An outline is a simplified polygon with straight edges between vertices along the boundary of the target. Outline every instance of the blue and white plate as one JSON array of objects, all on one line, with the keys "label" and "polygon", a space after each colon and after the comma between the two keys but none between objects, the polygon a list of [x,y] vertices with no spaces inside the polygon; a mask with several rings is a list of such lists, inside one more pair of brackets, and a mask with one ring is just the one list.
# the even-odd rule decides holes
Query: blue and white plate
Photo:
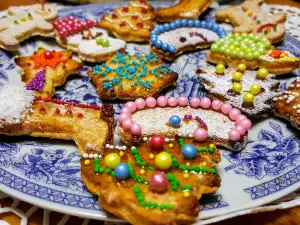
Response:
[{"label": "blue and white plate", "polygon": [[[256,121],[254,126],[249,135],[249,143],[241,153],[237,154],[222,150],[222,161],[217,168],[222,180],[222,188],[213,196],[206,196],[201,199],[201,219],[213,217],[263,205],[294,191],[300,187],[300,139],[295,136],[297,132],[285,121],[271,117],[267,119]],[[0,190],[20,199],[42,207],[68,214],[90,218],[106,220],[111,219],[117,220],[103,211],[95,198],[88,191],[82,182],[80,176],[79,156],[76,145],[72,142],[26,137],[8,137],[0,136]],[[205,56],[203,51],[180,56],[171,66],[179,73],[179,77],[176,88],[168,91],[166,96],[203,96],[200,85],[194,76],[196,68],[205,64]],[[66,84],[56,92],[55,98],[84,103],[103,104],[97,96],[96,89],[86,75],[87,65],[78,76],[69,78]],[[61,17],[72,15],[84,19],[98,19],[105,13],[112,12],[116,4],[98,4],[61,9],[59,13]],[[16,83],[21,82],[20,75],[20,69],[14,63],[12,54],[0,50],[0,83]],[[19,53],[20,56],[31,55],[40,43],[48,49],[60,49],[52,39],[35,38],[22,43],[22,48]],[[300,58],[300,41],[288,36],[280,47],[287,50]],[[134,54],[141,55],[149,52],[149,45],[128,44],[127,51]],[[282,84],[280,88],[284,89],[293,76],[280,77]],[[214,21],[214,10],[203,16],[205,20]],[[121,104],[115,104],[116,116],[120,113]],[[294,75],[300,76],[299,70]]]}]

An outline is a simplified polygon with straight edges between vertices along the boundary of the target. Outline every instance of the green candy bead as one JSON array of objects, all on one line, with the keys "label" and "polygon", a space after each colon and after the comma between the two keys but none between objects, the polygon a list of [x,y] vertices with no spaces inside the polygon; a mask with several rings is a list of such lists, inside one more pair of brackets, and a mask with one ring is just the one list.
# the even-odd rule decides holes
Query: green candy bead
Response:
[{"label": "green candy bead", "polygon": [[257,60],[257,58],[258,60],[261,55],[258,51],[256,51],[254,52],[253,53],[253,58]]},{"label": "green candy bead", "polygon": [[247,54],[246,52],[245,58],[248,60],[253,60],[253,56],[252,52],[248,52]]},{"label": "green candy bead", "polygon": [[245,57],[245,53],[241,51],[240,51],[237,56],[238,59],[244,59]]},{"label": "green candy bead", "polygon": [[257,73],[257,78],[264,79],[268,76],[268,70],[266,68],[262,68],[258,70]]},{"label": "green candy bead", "polygon": [[237,92],[235,93],[240,93],[242,89],[242,84],[240,83],[233,83],[232,86],[232,91]]},{"label": "green candy bead", "polygon": [[215,43],[211,45],[211,49],[210,49],[212,53],[218,53],[219,51],[219,46]]},{"label": "green candy bead", "polygon": [[244,103],[252,104],[254,100],[254,95],[252,93],[248,92],[246,93],[245,93],[243,97]]},{"label": "green candy bead", "polygon": [[224,52],[226,56],[229,56],[230,55],[232,51],[228,48],[224,51]]},{"label": "green candy bead", "polygon": [[223,74],[225,70],[225,66],[222,64],[218,64],[216,67],[216,73],[221,74]]}]

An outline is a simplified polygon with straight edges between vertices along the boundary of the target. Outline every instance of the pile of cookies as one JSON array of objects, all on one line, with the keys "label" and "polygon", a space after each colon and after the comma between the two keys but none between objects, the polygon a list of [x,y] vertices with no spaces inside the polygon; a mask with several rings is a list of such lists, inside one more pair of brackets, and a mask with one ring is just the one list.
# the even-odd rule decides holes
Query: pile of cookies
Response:
[{"label": "pile of cookies", "polygon": [[[214,1],[196,0],[181,0],[175,5],[165,8],[155,9],[145,0],[135,0],[124,6],[115,8],[113,12],[95,20],[82,21],[74,16],[59,19],[55,8],[51,6],[36,5],[27,10],[11,7],[8,11],[8,16],[0,19],[0,47],[9,51],[17,51],[22,41],[30,37],[40,35],[54,38],[65,51],[53,51],[39,47],[32,56],[15,56],[15,62],[21,70],[22,83],[18,85],[8,84],[0,87],[0,134],[11,136],[27,135],[75,141],[82,156],[81,163],[82,179],[90,191],[98,196],[102,208],[136,225],[144,224],[153,225],[165,224],[170,225],[191,223],[197,219],[200,209],[199,201],[203,194],[215,193],[221,187],[221,179],[214,167],[222,160],[218,147],[222,146],[229,151],[239,152],[243,150],[248,140],[248,132],[256,118],[265,117],[272,113],[290,121],[295,128],[300,129],[300,79],[295,80],[284,93],[277,92],[280,82],[276,79],[278,75],[290,73],[299,67],[299,58],[272,45],[284,39],[286,14],[268,16],[261,8],[262,0],[247,0],[239,7],[228,7],[217,12],[215,20],[229,22],[235,26],[232,33],[227,33],[219,24],[197,19]],[[124,145],[113,145],[114,126],[114,108],[110,103],[100,106],[73,103],[52,98],[56,87],[63,85],[69,75],[78,73],[83,68],[84,62],[94,63],[86,73],[97,88],[99,98],[103,100],[127,100],[119,115],[116,128]],[[203,86],[207,97],[166,97],[160,94],[167,88],[175,88],[178,75],[166,62],[172,62],[186,52],[205,49],[209,49],[205,59],[214,65],[196,69],[195,76]],[[126,52],[127,42],[149,43],[150,53],[143,55],[132,55]],[[73,53],[81,57],[79,61],[72,58]]]}]

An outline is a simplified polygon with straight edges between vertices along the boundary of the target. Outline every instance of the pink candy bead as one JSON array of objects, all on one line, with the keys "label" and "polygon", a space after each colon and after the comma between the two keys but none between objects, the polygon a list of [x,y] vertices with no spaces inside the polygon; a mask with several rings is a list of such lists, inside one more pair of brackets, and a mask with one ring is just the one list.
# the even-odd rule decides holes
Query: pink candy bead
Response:
[{"label": "pink candy bead", "polygon": [[136,108],[139,110],[143,109],[144,107],[145,109],[145,104],[146,106],[145,101],[145,100],[141,98],[139,98],[135,100]]},{"label": "pink candy bead", "polygon": [[178,105],[182,107],[185,107],[188,103],[188,99],[185,97],[179,97],[178,101]]},{"label": "pink candy bead", "polygon": [[236,125],[234,129],[238,131],[242,137],[244,135],[246,131],[245,130],[242,126],[238,125],[237,126]]},{"label": "pink candy bead", "polygon": [[131,114],[131,109],[127,108],[129,107],[124,107],[121,109],[121,113],[127,113]]},{"label": "pink candy bead", "polygon": [[168,105],[172,107],[178,106],[177,105],[177,99],[174,97],[170,97],[168,100]]},{"label": "pink candy bead", "polygon": [[152,97],[148,97],[145,102],[146,102],[146,106],[149,108],[154,108],[156,105],[156,99]]},{"label": "pink candy bead", "polygon": [[126,103],[126,107],[127,107],[132,111],[130,112],[134,112],[136,109],[136,104],[134,102],[130,101]]},{"label": "pink candy bead", "polygon": [[121,123],[126,120],[131,118],[131,115],[128,113],[121,113],[119,117],[118,116],[118,121]]},{"label": "pink candy bead", "polygon": [[131,130],[131,126],[133,125],[133,121],[131,119],[127,119],[122,122],[122,126],[125,131],[127,131]]},{"label": "pink candy bead", "polygon": [[233,128],[234,129],[232,129],[228,132],[228,136],[230,140],[235,141],[239,140],[240,139],[240,135],[241,136],[239,131]]},{"label": "pink candy bead", "polygon": [[209,98],[205,97],[201,99],[201,104],[202,108],[207,109],[209,109],[211,106],[211,100]]},{"label": "pink candy bead", "polygon": [[194,97],[190,99],[190,104],[192,108],[198,108],[200,105],[200,99],[196,97]]},{"label": "pink candy bead", "polygon": [[157,98],[157,102],[158,106],[163,107],[167,106],[168,102],[168,100],[165,96],[161,96]]},{"label": "pink candy bead", "polygon": [[244,115],[240,115],[238,116],[237,116],[235,120],[236,124],[237,124],[243,120],[247,119],[248,118]]},{"label": "pink candy bead", "polygon": [[222,102],[218,100],[213,100],[212,102],[212,106],[213,110],[218,111],[221,109]]},{"label": "pink candy bead", "polygon": [[240,110],[239,110],[235,108],[234,107],[231,111],[230,109],[229,116],[231,120],[235,120],[240,114],[241,116],[241,114]]},{"label": "pink candy bead", "polygon": [[131,133],[134,135],[140,135],[142,131],[142,128],[139,124],[133,123],[130,129]]},{"label": "pink candy bead", "polygon": [[230,104],[226,103],[224,103],[223,105],[222,103],[221,109],[222,113],[227,114],[231,111],[232,107]]},{"label": "pink candy bead", "polygon": [[241,126],[247,131],[252,127],[252,124],[250,120],[248,119],[246,119],[241,121],[237,124]]},{"label": "pink candy bead", "polygon": [[205,129],[201,128],[197,128],[196,130],[195,128],[194,134],[193,132],[194,138],[195,140],[201,142],[206,140],[208,136],[207,131]]}]

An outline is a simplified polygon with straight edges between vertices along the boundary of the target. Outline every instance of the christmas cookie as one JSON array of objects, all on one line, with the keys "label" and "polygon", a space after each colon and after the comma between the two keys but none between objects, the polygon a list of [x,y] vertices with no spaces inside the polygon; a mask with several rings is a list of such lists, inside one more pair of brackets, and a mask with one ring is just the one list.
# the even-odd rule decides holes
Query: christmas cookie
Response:
[{"label": "christmas cookie", "polygon": [[203,84],[208,96],[212,98],[227,102],[239,110],[247,116],[252,118],[266,115],[271,109],[270,100],[279,94],[275,91],[279,86],[279,82],[273,79],[271,74],[267,77],[269,72],[265,69],[261,69],[257,71],[245,70],[246,66],[243,64],[239,65],[237,69],[231,68],[225,69],[225,67],[220,64],[216,68],[212,66],[197,70],[198,80]]},{"label": "christmas cookie", "polygon": [[56,33],[56,39],[59,44],[60,45],[78,53],[79,56],[82,60],[90,62],[100,62],[108,60],[114,53],[118,52],[122,52],[125,50],[126,44],[124,41],[117,39],[109,37],[107,31],[103,29],[98,27],[98,21],[82,21],[72,16],[60,20],[53,23]]},{"label": "christmas cookie", "polygon": [[139,98],[144,98],[150,96],[156,96],[165,88],[170,86],[176,82],[178,75],[167,66],[162,64],[162,61],[157,56],[152,54],[143,56],[132,56],[126,53],[117,53],[104,64],[94,66],[93,69],[89,70],[88,74],[92,81],[97,87],[99,97],[102,99],[124,99],[129,100]]},{"label": "christmas cookie", "polygon": [[52,24],[49,22],[54,20],[58,17],[57,12],[55,8],[51,6],[45,6],[38,4],[34,5],[27,10],[22,9],[18,7],[12,7],[8,8],[8,16],[0,18],[0,47],[10,51],[17,51],[20,47],[19,43],[33,36],[37,36],[37,35],[49,37],[54,35],[53,28]]},{"label": "christmas cookie", "polygon": [[36,137],[46,137],[54,139],[74,140],[77,145],[80,153],[83,153],[92,150],[95,152],[101,152],[105,144],[113,142],[113,117],[114,111],[112,105],[94,106],[62,101],[56,99],[35,97],[33,92],[24,88],[23,84],[19,85],[14,85],[8,84],[0,88],[0,134],[11,136],[15,136],[28,135]]},{"label": "christmas cookie", "polygon": [[221,156],[214,144],[209,142],[199,143],[192,140],[177,139],[172,141],[157,135],[152,137],[151,141],[142,142],[139,147],[133,147],[129,150],[125,151],[109,144],[103,154],[85,154],[81,160],[81,176],[83,181],[87,187],[93,194],[98,195],[98,199],[100,204],[103,209],[125,220],[134,225],[148,224],[163,225],[187,224],[196,220],[200,209],[199,200],[203,194],[213,193],[217,191],[220,186],[220,178],[216,173],[215,165],[220,162]]},{"label": "christmas cookie", "polygon": [[198,19],[198,17],[215,1],[213,0],[180,0],[177,4],[166,8],[161,8],[155,11],[157,18],[158,21],[163,22],[171,22],[178,19]]},{"label": "christmas cookie", "polygon": [[139,0],[137,1],[131,1],[128,6],[124,7],[117,7],[113,13],[104,15],[99,23],[100,27],[104,28],[112,32],[117,38],[127,41],[138,42],[142,42],[149,41],[150,37],[150,31],[153,29],[155,20],[155,15],[153,7],[145,0]]},{"label": "christmas cookie", "polygon": [[168,98],[161,96],[158,98],[149,97],[145,100],[136,98],[135,102],[128,102],[125,107],[121,110],[121,114],[118,118],[118,131],[119,135],[124,142],[131,145],[136,145],[145,138],[148,138],[155,134],[159,134],[171,139],[177,137],[190,138],[200,142],[208,140],[213,142],[217,145],[223,146],[234,151],[240,151],[245,145],[247,141],[247,132],[251,127],[251,121],[237,109],[233,108],[230,104],[215,100],[212,101],[206,97],[201,99],[193,97],[188,104],[188,99],[184,97],[176,98],[172,97]]},{"label": "christmas cookie", "polygon": [[225,30],[214,23],[196,20],[176,20],[175,22],[163,24],[156,27],[151,33],[151,40],[150,38],[151,46],[151,51],[163,58],[167,60],[172,61],[179,55],[186,51],[198,49],[208,48],[212,43],[216,41],[220,38],[224,38],[226,34]]},{"label": "christmas cookie", "polygon": [[40,48],[31,56],[22,57],[16,56],[15,58],[15,62],[22,70],[21,72],[22,80],[26,85],[26,89],[35,91],[36,95],[44,97],[52,97],[55,91],[55,87],[62,86],[65,82],[68,76],[75,73],[79,72],[82,68],[83,64],[72,59],[72,51],[51,51],[41,48]]},{"label": "christmas cookie", "polygon": [[285,28],[286,14],[282,13],[278,14],[268,15],[261,7],[263,0],[246,0],[242,5],[242,9],[234,6],[226,8],[217,12],[216,15],[216,20],[223,21],[231,23],[236,27],[233,29],[233,33],[251,33],[257,35],[261,37],[265,37],[273,43],[279,42],[284,39],[285,33]]},{"label": "christmas cookie", "polygon": [[273,98],[273,100],[272,105],[274,114],[279,117],[283,118],[291,122],[292,125],[299,130],[300,130],[300,78],[297,78],[281,95]]},{"label": "christmas cookie", "polygon": [[251,34],[228,34],[226,37],[219,40],[212,44],[210,50],[206,55],[207,61],[216,64],[222,64],[227,65],[231,67],[237,67],[238,64],[245,64],[248,69],[267,68],[269,72],[277,75],[289,73],[298,68],[299,66],[299,59],[287,51],[279,50],[273,50],[274,48],[268,40],[264,36],[264,38]]}]

